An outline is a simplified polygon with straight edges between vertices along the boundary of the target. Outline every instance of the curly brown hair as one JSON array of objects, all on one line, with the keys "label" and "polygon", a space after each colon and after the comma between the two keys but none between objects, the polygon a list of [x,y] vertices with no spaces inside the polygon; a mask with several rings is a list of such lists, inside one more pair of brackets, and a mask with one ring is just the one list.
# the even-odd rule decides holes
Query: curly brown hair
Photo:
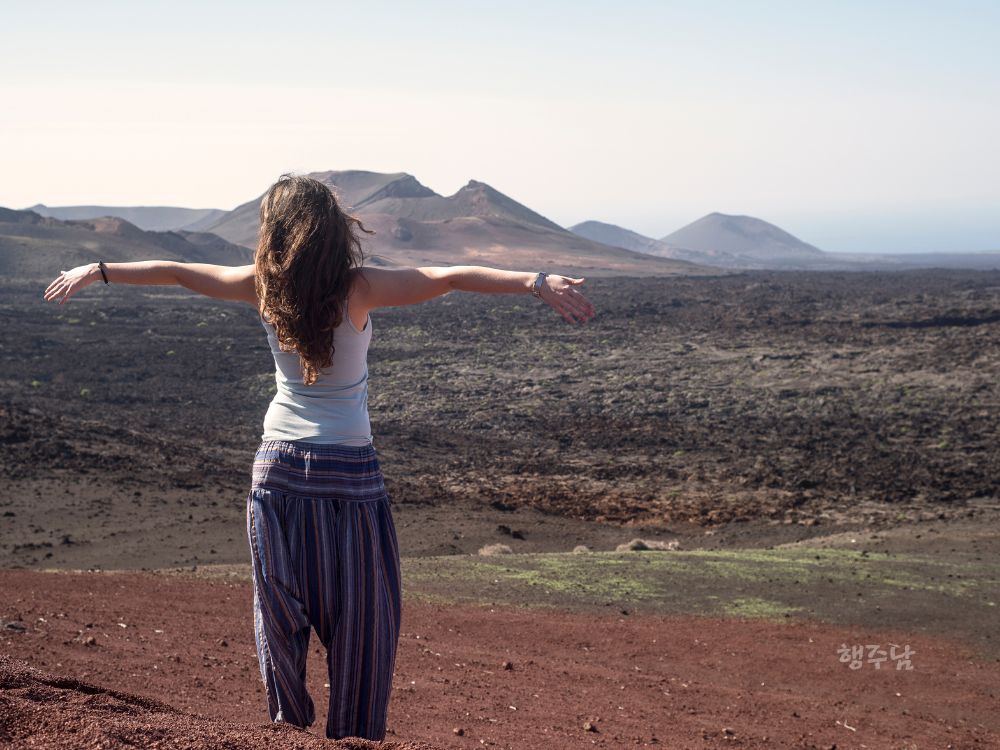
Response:
[{"label": "curly brown hair", "polygon": [[332,331],[343,321],[346,298],[350,289],[353,269],[362,267],[364,258],[357,229],[373,235],[359,220],[343,211],[330,187],[313,178],[285,173],[267,190],[260,203],[260,232],[255,257],[255,288],[259,302],[259,316],[274,326],[280,349],[299,353],[304,384],[311,385],[316,381],[320,370],[331,365],[334,352]]}]

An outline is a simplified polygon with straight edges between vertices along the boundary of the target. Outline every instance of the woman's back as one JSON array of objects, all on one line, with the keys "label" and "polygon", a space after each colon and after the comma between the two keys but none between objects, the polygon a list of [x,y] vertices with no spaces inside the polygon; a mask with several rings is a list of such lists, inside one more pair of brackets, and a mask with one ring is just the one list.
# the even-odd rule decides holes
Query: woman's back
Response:
[{"label": "woman's back", "polygon": [[333,330],[334,352],[331,366],[321,370],[316,382],[310,385],[303,384],[299,355],[295,352],[285,352],[279,348],[275,330],[269,321],[262,320],[275,364],[275,379],[277,390],[265,416],[262,440],[299,440],[318,443],[332,443],[352,445],[364,445],[372,442],[367,402],[368,386],[367,352],[371,337],[370,316],[362,330],[357,330],[346,309],[341,324]]}]

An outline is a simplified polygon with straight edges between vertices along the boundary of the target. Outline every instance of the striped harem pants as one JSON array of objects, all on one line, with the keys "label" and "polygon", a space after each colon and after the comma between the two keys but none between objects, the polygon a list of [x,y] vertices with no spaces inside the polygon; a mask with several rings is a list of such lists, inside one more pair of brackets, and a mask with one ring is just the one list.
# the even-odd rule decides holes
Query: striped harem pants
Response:
[{"label": "striped harem pants", "polygon": [[305,671],[311,628],[327,648],[330,694],[326,731],[327,738],[357,737],[379,741],[384,739],[401,615],[400,561],[391,505],[374,447],[273,440],[261,442],[254,459],[252,487],[247,497],[247,528],[253,566],[254,616],[256,646],[271,719],[306,728],[316,720],[313,702],[306,688]]}]

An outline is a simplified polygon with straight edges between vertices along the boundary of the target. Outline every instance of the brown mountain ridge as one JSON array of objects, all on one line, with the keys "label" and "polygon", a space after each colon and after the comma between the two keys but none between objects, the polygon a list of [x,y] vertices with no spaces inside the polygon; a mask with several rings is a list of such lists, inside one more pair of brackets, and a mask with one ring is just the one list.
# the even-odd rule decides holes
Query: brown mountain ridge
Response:
[{"label": "brown mountain ridge", "polygon": [[36,280],[51,280],[61,271],[101,259],[110,262],[119,262],[155,259],[237,265],[252,262],[252,252],[241,246],[231,243],[216,235],[203,232],[175,231],[156,232],[143,230],[122,218],[109,216],[83,220],[59,220],[26,210],[14,210],[0,207],[0,275],[13,279]]},{"label": "brown mountain ridge", "polygon": [[[482,181],[471,180],[451,196],[440,195],[409,174],[348,170],[316,172],[309,174],[334,189],[343,205],[358,216],[376,234],[364,236],[364,250],[370,264],[418,266],[472,264],[514,269],[539,269],[575,275],[639,275],[713,274],[719,271],[676,258],[662,257],[607,244],[574,234]],[[237,263],[249,262],[258,240],[260,195],[228,212],[200,217],[196,224],[202,231],[149,232],[120,217],[100,216],[62,221],[25,210],[16,220],[0,220],[0,250],[7,249],[0,261],[0,272],[32,271],[93,260],[93,251],[101,248],[106,260],[137,259],[153,257],[202,259],[207,255]],[[171,221],[189,221],[197,209],[135,207],[119,213],[140,217],[145,222],[160,225]],[[46,208],[49,213],[94,213],[100,206]],[[90,236],[70,236],[81,231],[91,232]],[[113,216],[120,209],[107,208]]]},{"label": "brown mountain ridge", "polygon": [[[482,264],[510,268],[543,268],[561,272],[630,275],[661,275],[709,273],[713,270],[670,258],[661,258],[608,245],[576,235],[483,182],[472,180],[451,196],[441,196],[409,174],[352,170],[316,172],[309,175],[332,187],[342,203],[377,234],[366,240],[365,252],[383,263],[410,265]],[[259,229],[259,210],[261,195],[230,212],[205,229],[244,247],[255,248]]]}]

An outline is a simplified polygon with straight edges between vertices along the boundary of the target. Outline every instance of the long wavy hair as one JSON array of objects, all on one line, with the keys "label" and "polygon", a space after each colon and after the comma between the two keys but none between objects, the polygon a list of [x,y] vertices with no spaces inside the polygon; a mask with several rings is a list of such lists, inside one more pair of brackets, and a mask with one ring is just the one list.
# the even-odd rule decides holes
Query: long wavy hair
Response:
[{"label": "long wavy hair", "polygon": [[358,219],[343,211],[331,189],[317,179],[285,173],[267,190],[260,203],[260,232],[255,257],[255,289],[258,297],[260,317],[273,325],[280,350],[299,353],[303,382],[309,386],[316,381],[320,370],[331,365],[334,353],[333,329],[343,322],[346,299],[350,289],[353,269],[361,267],[364,261],[358,230],[372,234]]}]

